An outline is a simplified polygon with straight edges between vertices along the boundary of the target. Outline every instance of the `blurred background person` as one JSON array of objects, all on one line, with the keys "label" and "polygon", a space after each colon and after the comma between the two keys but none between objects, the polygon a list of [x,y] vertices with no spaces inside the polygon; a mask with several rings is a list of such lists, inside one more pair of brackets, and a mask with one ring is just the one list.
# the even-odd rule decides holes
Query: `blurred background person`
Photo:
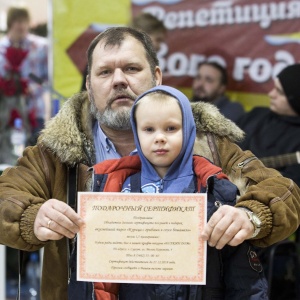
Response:
[{"label": "blurred background person", "polygon": [[294,64],[283,69],[274,80],[274,87],[269,93],[270,103],[270,107],[257,107],[253,109],[238,120],[237,124],[246,132],[246,137],[240,145],[242,149],[250,150],[259,158],[266,158],[262,160],[269,166],[277,169],[284,176],[292,179],[300,186],[300,154],[295,153],[300,150],[300,64]]},{"label": "blurred background person", "polygon": [[[274,87],[269,93],[270,103],[269,107],[258,107],[254,108],[243,116],[237,123],[246,133],[244,141],[239,144],[242,149],[250,150],[268,167],[276,168],[283,176],[293,179],[299,186],[300,182],[300,88],[299,84],[300,80],[300,64],[295,64],[289,66],[282,70],[274,80]],[[300,293],[299,284],[300,280],[299,267],[299,251],[300,233],[299,227],[295,234],[291,236],[288,240],[258,251],[259,256],[267,275],[269,287],[270,299],[274,300],[289,299],[299,299]],[[287,218],[283,214],[281,218]]]},{"label": "blurred background person", "polygon": [[130,22],[129,27],[146,32],[150,37],[154,47],[157,53],[159,51],[162,43],[166,41],[167,33],[167,29],[162,21],[156,18],[156,17],[149,13],[141,13],[139,14],[133,18],[131,24]]},{"label": "blurred background person", "polygon": [[47,56],[48,48],[46,39],[29,33],[30,25],[30,16],[28,10],[24,8],[12,7],[8,9],[7,18],[7,32],[0,41],[0,121],[0,162],[5,163],[13,163],[16,157],[10,155],[13,150],[10,138],[11,131],[16,125],[26,131],[26,139],[25,143],[28,143],[29,138],[36,135],[43,126],[45,115],[45,109],[44,88],[39,84],[32,80],[30,74],[34,74],[43,82],[47,81],[48,75],[48,58]]},{"label": "blurred background person", "polygon": [[244,114],[244,110],[242,105],[237,102],[232,102],[225,94],[226,89],[228,80],[227,72],[225,68],[219,64],[215,62],[202,62],[198,67],[197,74],[193,80],[192,87],[192,91],[193,95],[191,101],[192,102],[197,102],[199,101],[208,102],[215,105],[225,117],[235,122]]}]

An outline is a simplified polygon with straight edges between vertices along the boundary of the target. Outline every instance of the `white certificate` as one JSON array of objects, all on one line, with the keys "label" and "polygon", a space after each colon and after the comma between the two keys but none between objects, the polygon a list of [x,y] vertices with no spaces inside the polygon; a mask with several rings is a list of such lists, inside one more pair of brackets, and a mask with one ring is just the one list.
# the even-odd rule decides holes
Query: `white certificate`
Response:
[{"label": "white certificate", "polygon": [[78,212],[85,223],[78,234],[77,271],[77,279],[82,281],[105,282],[142,283],[189,284],[206,284],[206,242],[201,239],[200,235],[206,223],[206,194],[176,194],[114,193],[89,193],[78,193]]}]

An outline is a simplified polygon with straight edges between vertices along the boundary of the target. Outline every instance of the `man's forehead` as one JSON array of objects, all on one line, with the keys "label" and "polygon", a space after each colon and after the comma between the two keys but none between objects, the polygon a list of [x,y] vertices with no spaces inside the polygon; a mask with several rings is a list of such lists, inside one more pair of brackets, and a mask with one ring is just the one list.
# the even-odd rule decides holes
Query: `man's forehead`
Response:
[{"label": "man's forehead", "polygon": [[130,37],[127,37],[122,40],[121,44],[107,44],[107,41],[103,40],[98,43],[93,53],[93,60],[97,61],[97,64],[105,64],[110,62],[121,61],[139,62],[146,61],[147,59],[146,51],[145,50],[140,42],[134,38]]},{"label": "man's forehead", "polygon": [[101,49],[110,51],[112,48],[116,48],[117,49],[122,48],[123,45],[129,42],[136,45],[134,46],[140,45],[140,47],[144,47],[143,46],[140,41],[139,41],[135,38],[129,35],[125,35],[119,40],[114,40],[112,41],[108,39],[110,38],[105,38],[102,40],[100,40],[97,46]]},{"label": "man's forehead", "polygon": [[204,64],[205,65],[201,65],[198,70],[199,72],[212,74],[216,75],[215,74],[221,75],[221,73],[218,69],[213,66]]}]

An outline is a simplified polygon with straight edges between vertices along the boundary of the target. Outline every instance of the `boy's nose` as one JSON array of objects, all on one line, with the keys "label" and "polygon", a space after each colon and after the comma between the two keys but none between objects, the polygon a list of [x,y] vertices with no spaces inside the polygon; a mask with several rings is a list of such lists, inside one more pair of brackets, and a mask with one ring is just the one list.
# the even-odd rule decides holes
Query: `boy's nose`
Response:
[{"label": "boy's nose", "polygon": [[164,134],[160,133],[156,135],[155,143],[165,143],[166,142],[166,138]]}]

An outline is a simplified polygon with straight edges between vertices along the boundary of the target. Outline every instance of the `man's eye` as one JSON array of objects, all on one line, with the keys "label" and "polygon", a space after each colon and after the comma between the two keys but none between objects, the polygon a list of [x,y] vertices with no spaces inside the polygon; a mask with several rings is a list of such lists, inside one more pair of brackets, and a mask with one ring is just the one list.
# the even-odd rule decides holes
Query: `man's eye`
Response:
[{"label": "man's eye", "polygon": [[111,73],[110,70],[103,70],[100,72],[99,73],[100,76],[105,76],[110,74]]},{"label": "man's eye", "polygon": [[126,70],[129,72],[137,72],[138,70],[138,68],[137,67],[129,66],[131,67],[127,67]]}]

